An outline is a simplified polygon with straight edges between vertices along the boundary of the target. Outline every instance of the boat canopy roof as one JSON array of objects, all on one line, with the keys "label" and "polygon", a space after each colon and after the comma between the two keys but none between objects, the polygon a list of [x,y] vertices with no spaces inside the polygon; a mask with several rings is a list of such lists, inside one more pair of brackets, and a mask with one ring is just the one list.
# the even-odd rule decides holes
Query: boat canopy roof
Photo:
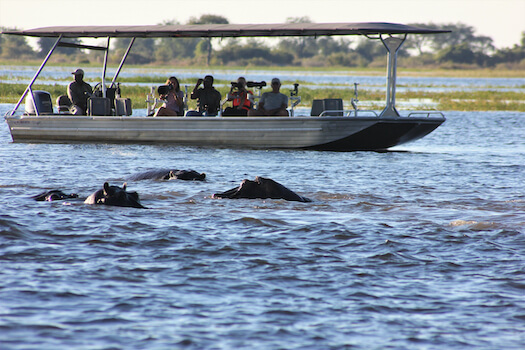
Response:
[{"label": "boat canopy roof", "polygon": [[295,23],[273,24],[224,24],[168,25],[108,26],[58,26],[46,27],[24,30],[6,30],[1,33],[6,34],[39,37],[63,37],[68,38],[90,37],[94,38],[103,37],[135,37],[139,38],[160,37],[259,37],[304,36],[362,35],[371,36],[385,34],[389,35],[398,34],[433,34],[450,32],[446,30],[441,30],[424,28],[394,23],[370,22],[360,23]]}]

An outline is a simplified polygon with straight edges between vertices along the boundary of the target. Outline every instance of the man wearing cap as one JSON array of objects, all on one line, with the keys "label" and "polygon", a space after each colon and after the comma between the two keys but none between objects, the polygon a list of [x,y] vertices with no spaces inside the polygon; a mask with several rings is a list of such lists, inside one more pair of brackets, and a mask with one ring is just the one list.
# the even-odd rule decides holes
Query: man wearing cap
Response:
[{"label": "man wearing cap", "polygon": [[84,73],[83,69],[78,69],[72,73],[75,80],[68,85],[68,96],[72,103],[74,108],[73,113],[80,115],[85,115],[87,111],[87,102],[88,98],[92,95],[92,87],[87,83],[83,81]]},{"label": "man wearing cap", "polygon": [[272,91],[263,93],[259,102],[257,110],[250,110],[248,114],[251,116],[289,116],[287,109],[288,105],[288,96],[287,96],[279,91],[281,86],[280,80],[277,78],[273,78],[271,82]]}]

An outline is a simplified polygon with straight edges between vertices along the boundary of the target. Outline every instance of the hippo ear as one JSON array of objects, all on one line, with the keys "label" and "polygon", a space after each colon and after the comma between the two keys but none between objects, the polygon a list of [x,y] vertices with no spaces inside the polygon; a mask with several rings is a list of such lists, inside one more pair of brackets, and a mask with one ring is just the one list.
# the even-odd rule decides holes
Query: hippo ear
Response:
[{"label": "hippo ear", "polygon": [[108,182],[105,182],[103,186],[104,194],[105,195],[107,195],[108,194],[109,186]]},{"label": "hippo ear", "polygon": [[127,184],[125,181],[123,184],[123,189],[125,192],[127,185]]}]

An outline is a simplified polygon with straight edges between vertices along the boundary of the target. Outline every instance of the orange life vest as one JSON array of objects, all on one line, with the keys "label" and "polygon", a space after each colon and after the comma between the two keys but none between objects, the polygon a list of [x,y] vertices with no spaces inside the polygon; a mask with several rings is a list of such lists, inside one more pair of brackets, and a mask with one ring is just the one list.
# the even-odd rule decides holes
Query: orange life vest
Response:
[{"label": "orange life vest", "polygon": [[248,110],[251,109],[252,105],[252,103],[248,98],[248,93],[251,94],[253,93],[250,91],[244,91],[236,94],[238,95],[233,99],[232,103],[233,107],[236,107],[240,105],[243,95],[245,98],[244,105],[243,103],[242,109]]}]

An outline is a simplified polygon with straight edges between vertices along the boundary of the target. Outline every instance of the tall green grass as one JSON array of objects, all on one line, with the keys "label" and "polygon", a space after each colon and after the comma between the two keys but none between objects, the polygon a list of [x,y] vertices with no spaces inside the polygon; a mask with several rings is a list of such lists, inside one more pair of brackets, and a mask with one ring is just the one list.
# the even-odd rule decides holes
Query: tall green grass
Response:
[{"label": "tall green grass", "polygon": [[[509,91],[488,90],[484,91],[465,91],[439,92],[419,91],[415,89],[396,93],[396,101],[400,102],[412,100],[424,99],[437,103],[438,109],[445,110],[478,111],[516,111],[525,112],[525,97],[522,93]],[[348,104],[353,94],[353,89],[325,88],[316,89],[304,87],[300,87],[300,95],[302,99],[300,106],[310,106],[313,99],[342,98]],[[146,108],[146,94],[150,91],[150,87],[145,86],[129,85],[122,83],[121,88],[123,97],[131,98],[133,108]],[[360,109],[384,107],[385,93],[379,90],[363,90],[359,90]],[[16,103],[26,88],[26,84],[12,84],[0,83],[0,103]],[[66,86],[58,84],[35,84],[32,89],[48,91],[54,100],[61,95],[66,94]],[[228,82],[221,82],[226,85],[218,88],[224,98],[229,90]],[[196,108],[196,100],[189,100],[189,109]],[[157,82],[154,78],[151,86],[164,84],[164,79]],[[282,87],[281,92],[288,94],[289,87]],[[193,86],[189,86],[190,93]],[[270,91],[266,87],[263,91]]]}]

